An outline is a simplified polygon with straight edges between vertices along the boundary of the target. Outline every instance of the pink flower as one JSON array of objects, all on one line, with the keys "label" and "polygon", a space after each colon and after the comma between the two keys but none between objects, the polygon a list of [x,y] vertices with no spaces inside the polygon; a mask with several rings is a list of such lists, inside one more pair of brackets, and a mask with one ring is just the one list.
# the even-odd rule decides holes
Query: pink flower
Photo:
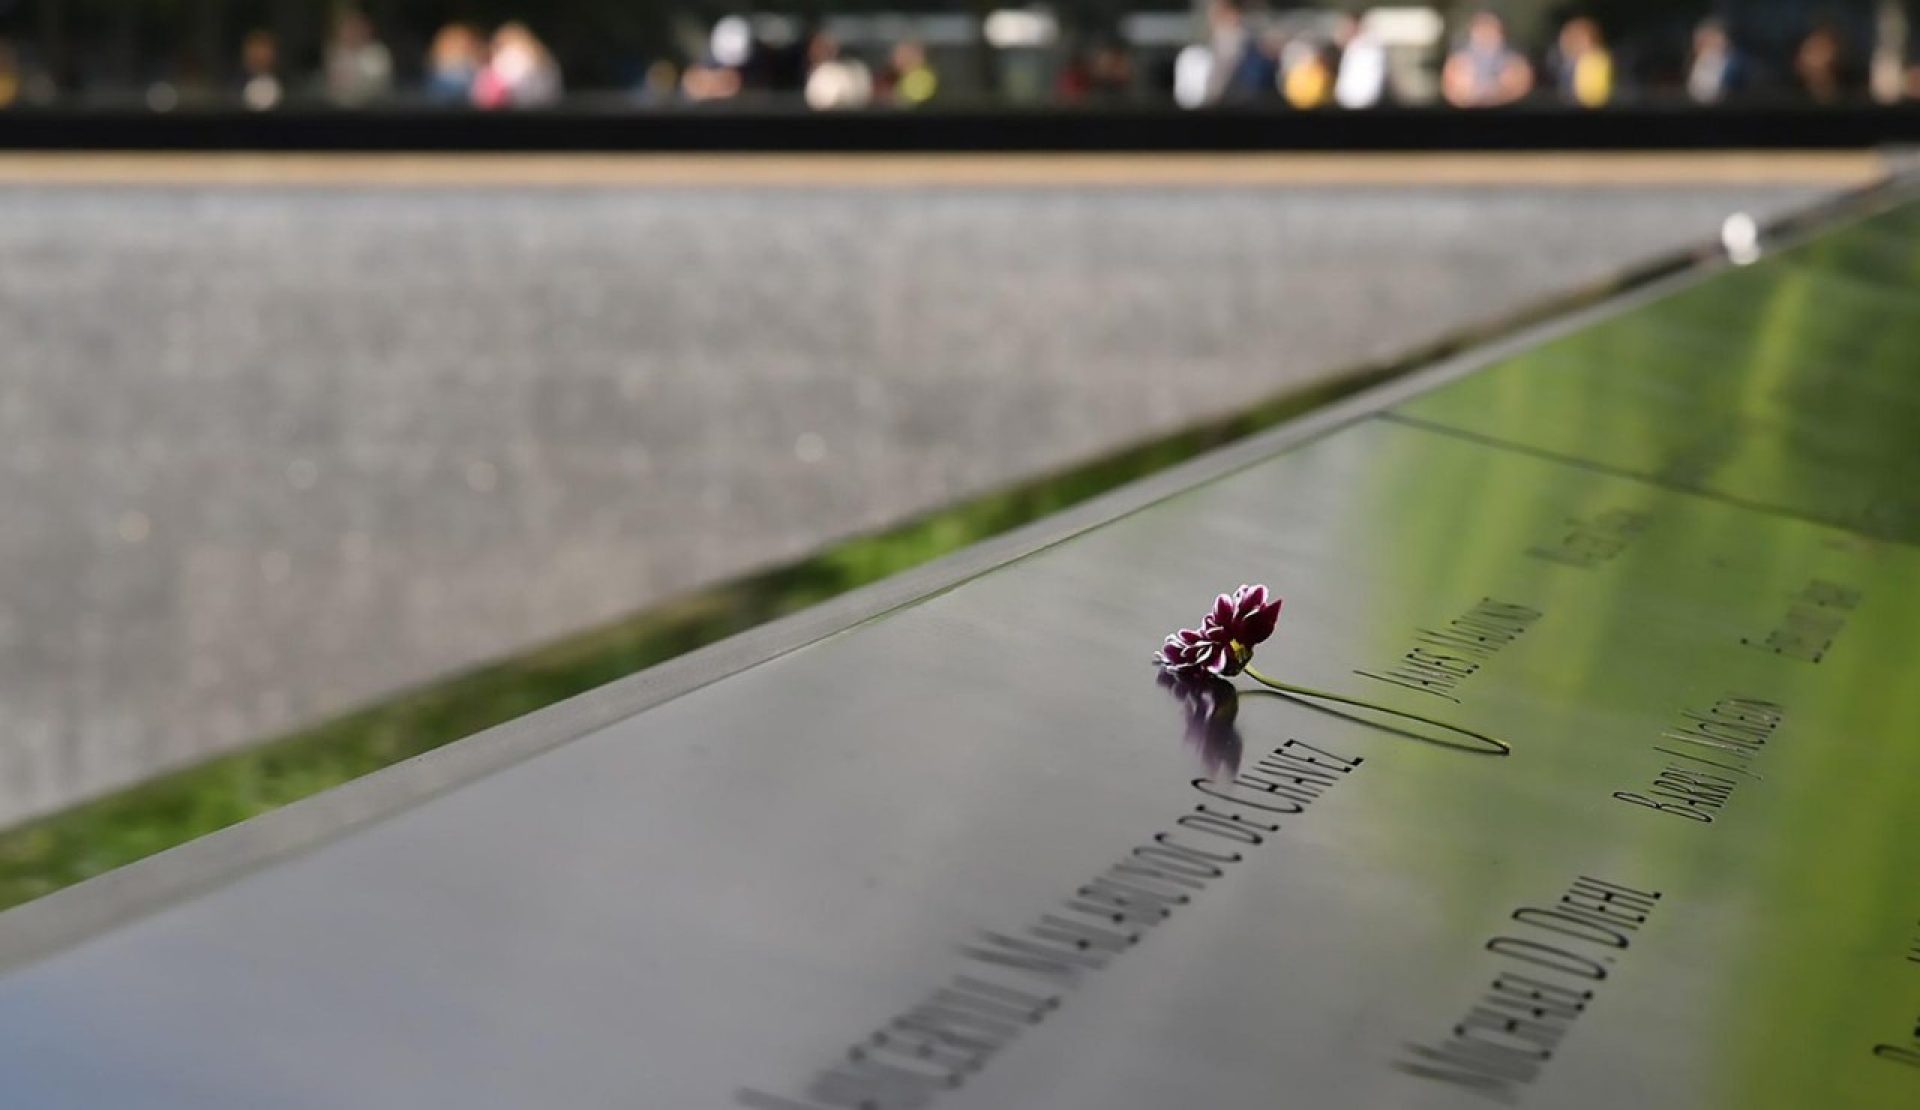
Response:
[{"label": "pink flower", "polygon": [[1230,658],[1230,652],[1224,643],[1211,638],[1205,630],[1182,629],[1168,636],[1154,660],[1168,673],[1179,674],[1206,672],[1215,674],[1228,673],[1224,670]]},{"label": "pink flower", "polygon": [[1231,595],[1220,594],[1198,629],[1181,629],[1168,637],[1154,659],[1165,671],[1176,674],[1201,671],[1225,677],[1240,673],[1251,659],[1253,647],[1271,637],[1276,627],[1282,599],[1269,600],[1265,585],[1243,585]]}]

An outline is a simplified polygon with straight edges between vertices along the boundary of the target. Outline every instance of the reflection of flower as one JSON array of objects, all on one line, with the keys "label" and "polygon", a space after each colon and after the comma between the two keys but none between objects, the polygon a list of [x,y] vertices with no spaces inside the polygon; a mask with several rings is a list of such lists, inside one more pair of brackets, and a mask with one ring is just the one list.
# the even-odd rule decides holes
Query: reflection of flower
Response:
[{"label": "reflection of flower", "polygon": [[1235,724],[1238,706],[1238,693],[1230,683],[1206,673],[1197,671],[1179,674],[1163,671],[1157,682],[1181,700],[1186,720],[1185,740],[1198,751],[1207,774],[1211,777],[1230,777],[1237,772],[1242,751],[1242,741]]},{"label": "reflection of flower", "polygon": [[1268,600],[1268,589],[1263,585],[1243,585],[1232,594],[1220,594],[1198,629],[1182,629],[1169,636],[1154,659],[1167,671],[1178,674],[1202,671],[1219,676],[1231,676],[1240,673],[1251,659],[1253,647],[1269,638],[1275,630],[1282,603],[1281,599]]}]

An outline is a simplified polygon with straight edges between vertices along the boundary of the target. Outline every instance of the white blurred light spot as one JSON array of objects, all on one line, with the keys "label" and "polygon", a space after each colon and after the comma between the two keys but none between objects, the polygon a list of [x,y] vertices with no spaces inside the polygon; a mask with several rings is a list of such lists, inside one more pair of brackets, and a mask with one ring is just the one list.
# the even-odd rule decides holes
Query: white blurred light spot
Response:
[{"label": "white blurred light spot", "polygon": [[124,513],[117,522],[117,532],[123,541],[130,544],[142,543],[150,533],[151,523],[147,515],[136,510]]},{"label": "white blurred light spot", "polygon": [[468,463],[465,469],[466,482],[475,492],[490,493],[497,487],[498,477],[496,468],[490,463],[484,460],[473,460]]},{"label": "white blurred light spot", "polygon": [[282,98],[282,87],[275,77],[260,75],[249,79],[242,88],[242,100],[246,107],[255,111],[267,111],[277,107]]},{"label": "white blurred light spot", "polygon": [[286,471],[289,484],[297,490],[309,490],[317,483],[319,468],[313,460],[305,458],[296,458],[287,465]]},{"label": "white blurred light spot", "polygon": [[1444,20],[1440,13],[1430,8],[1412,7],[1372,8],[1362,16],[1361,27],[1385,45],[1419,47],[1430,46],[1439,42],[1444,32]]},{"label": "white blurred light spot", "polygon": [[1213,61],[1209,48],[1197,44],[1184,47],[1176,57],[1174,65],[1173,94],[1176,102],[1181,108],[1192,109],[1201,107],[1206,100]]},{"label": "white blurred light spot", "polygon": [[983,34],[988,44],[995,48],[1043,47],[1052,44],[1058,38],[1058,23],[1052,13],[1042,10],[1016,10],[1004,9],[991,12],[984,21]]},{"label": "white blurred light spot", "polygon": [[179,100],[178,92],[172,84],[162,81],[150,85],[146,93],[146,103],[149,109],[155,112],[169,112],[178,106]]},{"label": "white blurred light spot", "polygon": [[826,457],[827,445],[823,437],[815,433],[808,432],[800,435],[795,441],[794,450],[795,457],[802,463],[813,464],[821,461]]},{"label": "white blurred light spot", "polygon": [[1751,216],[1743,212],[1736,212],[1726,218],[1721,229],[1721,242],[1731,262],[1737,265],[1747,265],[1760,258],[1759,228]]},{"label": "white blurred light spot", "polygon": [[802,94],[809,107],[815,110],[830,110],[865,107],[871,100],[872,92],[871,75],[865,64],[836,58],[817,66],[808,78]]},{"label": "white blurred light spot", "polygon": [[729,15],[716,22],[710,34],[709,49],[715,62],[723,66],[736,67],[743,66],[751,54],[753,42],[753,30],[747,19],[736,15]]}]

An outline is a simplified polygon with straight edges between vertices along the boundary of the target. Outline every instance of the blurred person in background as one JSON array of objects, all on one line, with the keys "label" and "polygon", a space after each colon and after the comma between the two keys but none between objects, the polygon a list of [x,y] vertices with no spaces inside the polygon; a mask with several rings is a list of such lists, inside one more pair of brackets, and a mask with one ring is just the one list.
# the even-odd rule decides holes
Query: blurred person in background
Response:
[{"label": "blurred person in background", "polygon": [[243,37],[241,53],[241,80],[239,95],[244,106],[251,111],[266,111],[276,108],[284,98],[284,87],[280,76],[277,41],[271,32],[256,28]]},{"label": "blurred person in background", "polygon": [[22,71],[17,52],[11,42],[4,38],[0,38],[0,110],[10,106],[19,99],[23,84]]},{"label": "blurred person in background", "polygon": [[1276,51],[1280,60],[1279,89],[1285,102],[1292,108],[1304,110],[1319,108],[1331,102],[1334,86],[1336,61],[1330,44],[1302,35],[1287,42]]},{"label": "blurred person in background", "polygon": [[1907,91],[1908,78],[1909,26],[1906,12],[1900,3],[1883,0],[1876,9],[1872,51],[1868,67],[1868,86],[1874,100],[1881,103],[1894,103],[1909,95]]},{"label": "blurred person in background", "polygon": [[558,102],[562,91],[561,71],[544,45],[527,25],[514,20],[499,27],[493,36],[489,59],[476,77],[472,89],[472,102],[483,109],[546,107]]},{"label": "blurred person in background", "polygon": [[1442,92],[1448,102],[1457,108],[1488,108],[1512,104],[1526,97],[1532,90],[1534,82],[1532,67],[1523,56],[1509,46],[1503,21],[1496,13],[1483,10],[1471,16],[1464,42],[1448,57],[1442,72]]},{"label": "blurred person in background", "polygon": [[711,27],[705,56],[687,66],[681,77],[681,94],[687,101],[696,103],[730,99],[740,94],[746,84],[744,69],[754,58],[756,51],[755,37],[750,23],[739,15],[730,15],[721,18]]},{"label": "blurred person in background", "polygon": [[1550,63],[1559,96],[1563,101],[1588,108],[1604,107],[1612,98],[1614,66],[1597,23],[1590,18],[1580,17],[1569,20],[1563,25]]},{"label": "blurred person in background", "polygon": [[736,68],[706,61],[688,66],[681,77],[681,94],[689,101],[695,103],[730,99],[738,95],[743,87],[740,71]]},{"label": "blurred person in background", "polygon": [[890,64],[881,82],[885,98],[895,106],[914,107],[925,103],[935,95],[938,89],[938,75],[929,63],[923,45],[917,41],[909,39],[897,43],[891,51]]},{"label": "blurred person in background", "polygon": [[1716,18],[1709,18],[1698,24],[1695,30],[1686,83],[1689,96],[1698,104],[1718,104],[1747,90],[1751,75],[1749,63],[1734,43],[1725,22]]},{"label": "blurred person in background", "polygon": [[1342,15],[1335,32],[1335,42],[1339,51],[1333,98],[1343,108],[1354,110],[1375,107],[1385,98],[1388,59],[1384,43],[1351,15]]},{"label": "blurred person in background", "polygon": [[1208,71],[1204,103],[1212,104],[1253,99],[1271,95],[1277,89],[1278,57],[1263,49],[1264,44],[1246,26],[1241,0],[1211,0],[1208,9],[1210,67]]},{"label": "blurred person in background", "polygon": [[662,106],[675,103],[680,97],[681,72],[672,60],[658,59],[647,65],[639,86],[635,91],[635,99],[642,104],[649,106]]},{"label": "blurred person in background", "polygon": [[1831,104],[1841,100],[1846,82],[1843,72],[1846,59],[1844,45],[1837,30],[1830,24],[1824,22],[1815,26],[1802,41],[1795,54],[1793,68],[1802,90],[1809,99],[1820,104]]},{"label": "blurred person in background", "polygon": [[334,103],[346,107],[359,107],[388,96],[392,91],[393,71],[391,53],[377,37],[369,19],[358,10],[347,8],[340,11],[334,25],[333,33],[325,49],[324,63],[325,81],[328,96]]},{"label": "blurred person in background", "polygon": [[1086,99],[1098,103],[1117,103],[1133,99],[1135,95],[1135,70],[1133,57],[1124,43],[1116,38],[1101,37],[1086,55],[1085,78]]},{"label": "blurred person in background", "polygon": [[815,34],[809,42],[807,54],[810,67],[804,84],[804,98],[809,107],[818,110],[829,110],[866,107],[873,99],[873,81],[868,66],[856,59],[842,57],[838,41],[824,31]]},{"label": "blurred person in background", "polygon": [[468,23],[454,22],[445,25],[434,35],[427,54],[422,90],[424,97],[431,103],[445,105],[466,105],[471,101],[473,86],[486,61],[486,47],[477,29]]},{"label": "blurred person in background", "polygon": [[1124,46],[1112,38],[1100,36],[1074,55],[1062,69],[1056,82],[1055,99],[1063,104],[1117,104],[1132,99],[1134,86],[1133,60]]}]

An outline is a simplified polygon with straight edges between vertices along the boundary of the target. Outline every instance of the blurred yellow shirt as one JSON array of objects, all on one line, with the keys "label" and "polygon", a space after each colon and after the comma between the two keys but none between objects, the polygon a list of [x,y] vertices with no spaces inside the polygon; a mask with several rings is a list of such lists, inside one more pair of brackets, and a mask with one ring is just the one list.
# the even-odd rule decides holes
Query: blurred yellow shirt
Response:
[{"label": "blurred yellow shirt", "polygon": [[1283,95],[1289,105],[1297,109],[1309,109],[1321,106],[1327,102],[1331,94],[1333,83],[1333,75],[1328,66],[1321,59],[1313,58],[1292,66],[1285,74],[1283,85]]},{"label": "blurred yellow shirt", "polygon": [[901,102],[916,105],[930,100],[937,90],[938,82],[936,73],[929,66],[920,66],[910,70],[900,76],[896,90],[896,95]]},{"label": "blurred yellow shirt", "polygon": [[1612,83],[1612,69],[1610,56],[1606,51],[1596,49],[1585,51],[1575,64],[1572,79],[1572,90],[1575,100],[1583,106],[1591,108],[1604,106],[1610,99]]}]

